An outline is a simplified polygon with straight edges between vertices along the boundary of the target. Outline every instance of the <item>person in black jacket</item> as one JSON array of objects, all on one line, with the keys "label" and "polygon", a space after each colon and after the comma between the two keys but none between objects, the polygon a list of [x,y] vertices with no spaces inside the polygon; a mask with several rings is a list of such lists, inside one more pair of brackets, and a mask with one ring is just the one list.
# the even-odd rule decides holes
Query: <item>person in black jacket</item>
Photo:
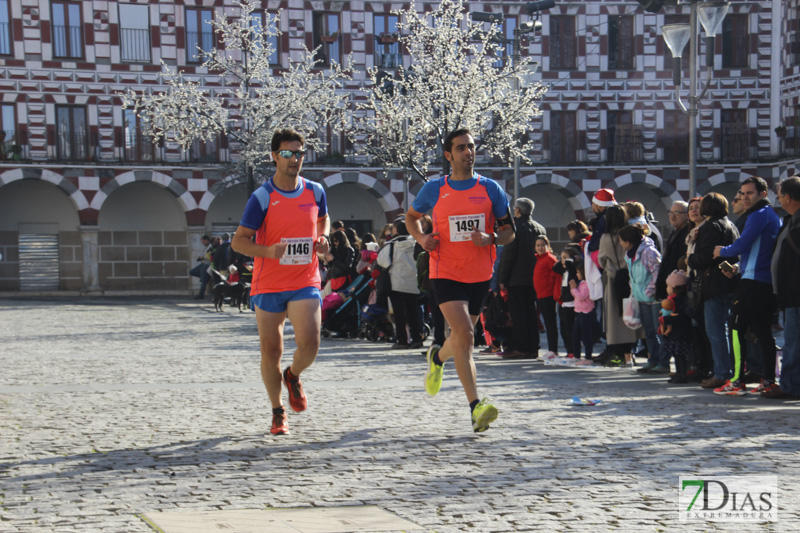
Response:
[{"label": "person in black jacket", "polygon": [[688,383],[688,375],[692,336],[692,321],[686,311],[687,301],[686,293],[687,289],[688,278],[681,270],[675,270],[666,277],[665,283],[668,287],[669,297],[673,302],[674,311],[664,316],[664,325],[667,330],[663,333],[664,337],[662,349],[667,355],[675,360],[676,374],[667,381],[674,384],[683,384]]},{"label": "person in black jacket", "polygon": [[683,201],[676,201],[672,205],[668,214],[670,224],[673,228],[664,244],[661,266],[656,282],[656,299],[661,300],[667,297],[667,286],[666,279],[673,271],[677,269],[679,259],[685,255],[687,250],[686,237],[689,231],[688,204]]},{"label": "person in black jacket", "polygon": [[330,250],[324,256],[327,268],[327,282],[331,284],[331,289],[335,291],[340,289],[349,283],[355,253],[343,231],[333,231],[330,236],[331,246]]},{"label": "person in black jacket", "polygon": [[[728,201],[721,195],[713,192],[704,196],[700,203],[700,213],[706,220],[699,226],[695,243],[694,252],[687,257],[687,264],[702,281],[702,289],[703,311],[706,334],[710,343],[714,368],[713,376],[700,383],[703,388],[716,388],[722,386],[733,374],[732,360],[729,347],[728,316],[732,299],[738,280],[727,278],[717,266],[724,260],[713,256],[714,248],[719,245],[727,246],[739,238],[738,229],[727,219]],[[732,257],[731,262],[738,260]]]},{"label": "person in black jacket", "polygon": [[536,295],[533,284],[533,273],[536,261],[535,244],[537,237],[546,233],[546,229],[530,217],[534,207],[534,202],[527,198],[518,198],[515,203],[514,217],[517,230],[515,239],[504,247],[499,266],[498,279],[501,291],[508,289],[508,305],[512,323],[510,349],[499,353],[500,357],[513,359],[538,357],[539,339],[538,317],[536,306]]},{"label": "person in black jacket", "polygon": [[800,278],[797,274],[800,269],[800,177],[793,176],[782,181],[779,186],[778,199],[782,207],[788,214],[784,219],[782,227],[777,239],[771,265],[773,290],[776,295],[778,307],[785,310],[784,323],[784,342],[779,385],[767,391],[763,391],[761,395],[768,398],[783,399],[800,399]]},{"label": "person in black jacket", "polygon": [[566,351],[568,357],[575,357],[572,344],[572,333],[575,321],[574,298],[570,290],[569,281],[579,281],[577,275],[575,266],[576,262],[581,260],[581,256],[574,246],[567,245],[560,254],[560,261],[555,263],[552,269],[555,274],[561,278],[561,293],[558,302],[559,329]]}]

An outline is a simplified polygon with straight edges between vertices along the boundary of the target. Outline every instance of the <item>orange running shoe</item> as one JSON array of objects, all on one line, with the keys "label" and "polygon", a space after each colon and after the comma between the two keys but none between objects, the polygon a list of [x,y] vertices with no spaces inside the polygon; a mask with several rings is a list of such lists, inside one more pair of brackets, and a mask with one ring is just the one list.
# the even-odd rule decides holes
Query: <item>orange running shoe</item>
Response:
[{"label": "orange running shoe", "polygon": [[722,386],[714,389],[713,393],[720,395],[742,396],[748,394],[747,388],[738,380],[735,381],[727,380],[725,384]]},{"label": "orange running shoe", "polygon": [[287,367],[283,373],[283,380],[287,388],[289,396],[289,403],[292,409],[296,412],[303,412],[307,407],[307,398],[302,388],[302,385],[299,378],[290,378],[289,373],[291,367]]},{"label": "orange running shoe", "polygon": [[273,412],[273,419],[272,426],[270,432],[274,435],[281,435],[288,434],[289,432],[287,415],[285,411],[281,411],[280,413]]}]

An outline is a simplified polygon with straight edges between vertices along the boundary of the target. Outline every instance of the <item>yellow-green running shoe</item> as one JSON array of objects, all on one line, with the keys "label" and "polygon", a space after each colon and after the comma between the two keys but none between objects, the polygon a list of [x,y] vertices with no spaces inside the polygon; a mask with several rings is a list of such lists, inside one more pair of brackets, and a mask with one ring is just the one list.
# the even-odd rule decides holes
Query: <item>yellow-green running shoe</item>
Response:
[{"label": "yellow-green running shoe", "polygon": [[484,398],[476,406],[472,412],[472,417],[473,429],[476,433],[485,431],[489,428],[489,424],[493,422],[498,416],[498,410],[494,405],[488,402],[488,399]]},{"label": "yellow-green running shoe", "polygon": [[428,350],[426,355],[428,366],[428,370],[425,377],[425,390],[429,395],[434,396],[438,393],[441,387],[443,376],[443,365],[436,365],[433,361],[433,357],[439,351],[440,347],[436,345],[432,345]]}]

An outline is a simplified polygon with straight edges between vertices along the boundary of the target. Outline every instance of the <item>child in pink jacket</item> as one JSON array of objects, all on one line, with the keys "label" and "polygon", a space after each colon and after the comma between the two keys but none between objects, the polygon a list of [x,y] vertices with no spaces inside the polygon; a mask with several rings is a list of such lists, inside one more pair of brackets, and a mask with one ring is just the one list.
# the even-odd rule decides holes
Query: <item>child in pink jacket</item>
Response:
[{"label": "child in pink jacket", "polygon": [[594,339],[595,318],[594,307],[594,303],[590,296],[588,284],[585,280],[585,271],[583,262],[576,263],[576,272],[579,283],[572,279],[569,283],[571,293],[574,298],[575,323],[572,334],[572,344],[575,351],[575,358],[580,360],[580,344],[582,340],[585,352],[585,362],[581,364],[591,364],[592,350]]}]

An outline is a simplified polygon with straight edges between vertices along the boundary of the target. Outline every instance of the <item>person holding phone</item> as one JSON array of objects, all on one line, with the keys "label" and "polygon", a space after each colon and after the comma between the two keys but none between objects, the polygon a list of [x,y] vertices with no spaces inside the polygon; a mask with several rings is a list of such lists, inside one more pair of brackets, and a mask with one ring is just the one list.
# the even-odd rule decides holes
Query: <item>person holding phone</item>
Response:
[{"label": "person holding phone", "polygon": [[[755,176],[745,180],[739,188],[747,219],[740,237],[730,245],[714,247],[714,258],[725,258],[741,256],[738,270],[741,274],[731,311],[731,319],[733,342],[734,374],[723,386],[713,389],[717,395],[744,395],[750,392],[759,393],[769,390],[775,386],[775,372],[776,350],[771,327],[772,316],[778,307],[772,289],[771,260],[781,222],[767,199],[768,190],[766,181]],[[764,375],[759,386],[749,391],[743,382],[742,347],[746,342],[745,333],[749,326],[760,344],[764,360]],[[734,273],[732,266],[723,267],[726,263],[720,263],[720,268],[731,278]]]}]

